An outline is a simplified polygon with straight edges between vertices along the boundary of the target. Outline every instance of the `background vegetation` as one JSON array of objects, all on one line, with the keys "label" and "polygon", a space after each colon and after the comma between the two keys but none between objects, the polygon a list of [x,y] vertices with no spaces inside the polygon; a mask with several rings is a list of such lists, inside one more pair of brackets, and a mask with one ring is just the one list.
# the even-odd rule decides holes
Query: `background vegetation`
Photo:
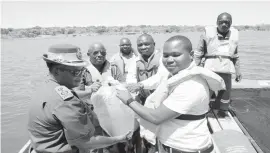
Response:
[{"label": "background vegetation", "polygon": [[[171,33],[188,32],[192,32],[203,31],[204,26],[198,26],[200,25],[192,26],[185,26],[167,25],[153,26],[149,25],[145,25],[135,26],[128,25],[126,26],[113,26],[109,27],[101,26],[75,27],[77,26],[71,27],[40,27],[38,26],[30,28],[15,29],[11,28],[1,28],[1,38],[33,38],[43,36],[69,35],[75,36],[80,35],[87,35],[118,34],[134,34],[146,32],[149,33]],[[259,25],[253,26],[246,25],[234,26],[236,28],[240,31],[270,31],[270,24],[263,24]]]}]

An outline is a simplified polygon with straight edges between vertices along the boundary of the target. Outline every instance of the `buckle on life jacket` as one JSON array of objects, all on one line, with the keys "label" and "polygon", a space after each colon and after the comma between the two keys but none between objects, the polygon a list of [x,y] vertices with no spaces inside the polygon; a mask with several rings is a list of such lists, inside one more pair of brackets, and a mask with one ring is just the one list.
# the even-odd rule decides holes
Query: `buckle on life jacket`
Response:
[{"label": "buckle on life jacket", "polygon": [[210,56],[205,56],[206,59],[213,58],[218,58],[221,62],[223,58],[224,58],[228,59],[233,60],[233,58],[229,56],[221,55],[208,55]]}]

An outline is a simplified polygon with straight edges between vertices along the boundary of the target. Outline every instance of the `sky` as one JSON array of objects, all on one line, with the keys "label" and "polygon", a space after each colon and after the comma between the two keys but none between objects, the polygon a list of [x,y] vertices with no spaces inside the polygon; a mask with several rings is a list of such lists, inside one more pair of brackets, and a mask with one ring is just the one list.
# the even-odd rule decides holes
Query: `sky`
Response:
[{"label": "sky", "polygon": [[231,14],[233,19],[233,25],[245,25],[270,24],[270,1],[263,1],[259,2],[253,1],[191,1],[192,2],[184,1],[150,1],[146,2],[140,1],[104,1],[100,2],[96,1],[62,1],[60,0],[56,2],[50,1],[20,1],[2,2],[1,17],[1,28],[24,28],[38,26],[47,27],[84,26],[97,26],[101,25],[108,26],[143,25],[214,25],[219,14],[223,12],[227,12]]}]

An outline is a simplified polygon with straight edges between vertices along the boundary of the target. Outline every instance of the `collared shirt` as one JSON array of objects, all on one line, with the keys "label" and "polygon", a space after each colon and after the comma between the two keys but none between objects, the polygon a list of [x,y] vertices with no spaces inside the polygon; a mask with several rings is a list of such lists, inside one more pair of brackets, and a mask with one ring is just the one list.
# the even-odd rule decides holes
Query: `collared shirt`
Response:
[{"label": "collared shirt", "polygon": [[[200,40],[197,47],[194,52],[194,61],[195,61],[197,65],[199,65],[203,62],[202,59],[204,58],[204,54],[205,56],[207,52],[207,43],[206,38],[206,34],[205,32],[200,36]],[[224,37],[222,34],[221,34],[217,32],[218,39],[221,40],[228,40],[230,38],[231,32],[230,30]],[[237,60],[239,60],[238,49],[237,47],[234,54],[234,58]],[[235,62],[234,60],[234,64],[239,64],[239,62]],[[235,67],[239,67],[239,65],[235,65]]]},{"label": "collared shirt", "polygon": [[[98,122],[93,122],[96,117],[87,104],[80,100],[73,91],[70,90],[63,86],[60,86],[56,81],[51,78],[49,78],[38,88],[32,96],[31,106],[29,112],[29,116],[28,129],[32,145],[36,152],[50,152],[55,153],[59,152],[64,153],[77,153],[78,151],[81,153],[87,152],[89,146],[88,144],[95,131],[95,127]],[[64,88],[61,93],[56,91],[58,87]],[[69,98],[64,98],[60,95],[65,95],[70,94]]]},{"label": "collared shirt", "polygon": [[[136,63],[136,59],[137,57],[133,51],[130,55],[126,56],[122,56],[124,55],[120,52],[113,55],[113,56],[110,60],[110,62],[116,64],[120,70],[123,75],[124,79],[126,79],[126,76],[132,64],[132,63]],[[120,65],[122,66],[119,66]]]}]

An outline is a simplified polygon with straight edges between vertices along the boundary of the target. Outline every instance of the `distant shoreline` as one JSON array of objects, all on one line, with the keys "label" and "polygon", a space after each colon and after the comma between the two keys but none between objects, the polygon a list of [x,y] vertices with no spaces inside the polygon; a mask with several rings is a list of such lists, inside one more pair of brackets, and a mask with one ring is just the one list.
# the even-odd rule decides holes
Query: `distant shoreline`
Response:
[{"label": "distant shoreline", "polygon": [[[159,34],[172,33],[195,32],[202,32],[205,26],[198,26],[200,25],[192,26],[179,26],[173,25],[163,26],[165,25],[157,26],[143,25],[137,26],[133,26],[130,25],[126,26],[115,26],[109,27],[101,26],[75,27],[41,27],[37,26],[32,28],[23,28],[19,29],[7,28],[1,28],[1,39],[34,38],[39,38],[62,37],[67,37],[86,36],[107,35],[134,35],[144,33]],[[270,31],[270,24],[260,24],[262,25],[251,26],[247,25],[233,26],[240,31]]]}]

